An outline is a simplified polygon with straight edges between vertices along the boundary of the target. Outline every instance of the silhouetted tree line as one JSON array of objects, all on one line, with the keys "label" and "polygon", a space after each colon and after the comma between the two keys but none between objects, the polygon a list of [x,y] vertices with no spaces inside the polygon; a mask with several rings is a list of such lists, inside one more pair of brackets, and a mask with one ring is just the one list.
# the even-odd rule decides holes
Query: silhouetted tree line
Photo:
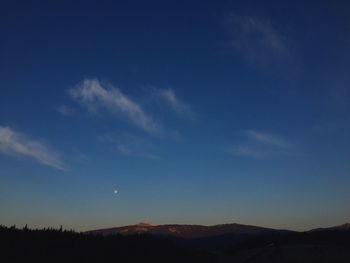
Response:
[{"label": "silhouetted tree line", "polygon": [[146,235],[122,236],[123,235],[100,236],[96,236],[79,233],[69,230],[47,228],[39,230],[37,229],[28,229],[27,225],[23,229],[19,229],[14,226],[8,228],[0,225],[0,262],[105,262],[216,262],[216,258],[211,254],[201,251],[188,249],[180,246],[170,240],[163,238]]}]

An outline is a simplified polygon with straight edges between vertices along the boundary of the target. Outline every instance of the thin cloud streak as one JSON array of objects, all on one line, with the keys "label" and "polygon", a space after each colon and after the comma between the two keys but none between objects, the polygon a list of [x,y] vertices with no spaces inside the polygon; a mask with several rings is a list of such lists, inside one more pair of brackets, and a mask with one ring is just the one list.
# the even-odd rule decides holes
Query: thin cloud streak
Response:
[{"label": "thin cloud streak", "polygon": [[229,153],[238,156],[244,157],[248,157],[261,158],[267,154],[249,145],[236,145],[234,146],[229,147],[228,152]]},{"label": "thin cloud streak", "polygon": [[227,152],[233,155],[241,157],[245,157],[262,158],[283,155],[296,154],[291,152],[291,150],[293,147],[292,143],[276,135],[253,130],[248,130],[243,132],[247,138],[245,142],[230,146],[227,150]]},{"label": "thin cloud streak", "polygon": [[228,27],[230,35],[229,45],[232,47],[249,62],[254,64],[257,63],[262,66],[266,66],[281,59],[286,58],[290,54],[289,44],[285,36],[282,35],[273,25],[270,20],[252,16],[239,16],[231,13],[228,20]]},{"label": "thin cloud streak", "polygon": [[38,141],[29,139],[25,136],[15,131],[8,127],[0,126],[0,153],[12,156],[20,156],[27,157],[31,158],[40,163],[51,167],[57,169],[61,170],[65,170],[65,166],[63,162],[59,158],[58,154],[53,151],[48,149],[46,145]]},{"label": "thin cloud streak", "polygon": [[98,140],[103,143],[109,144],[112,149],[116,150],[118,154],[125,156],[132,157],[139,157],[149,159],[160,159],[160,157],[152,152],[153,152],[154,145],[151,142],[140,137],[128,134],[106,134],[98,136]]},{"label": "thin cloud streak", "polygon": [[249,130],[245,132],[249,137],[258,142],[271,145],[271,146],[275,146],[281,148],[289,148],[291,147],[291,143],[275,135],[264,133],[252,130]]},{"label": "thin cloud streak", "polygon": [[142,108],[141,106],[123,93],[117,88],[111,86],[107,87],[103,86],[97,79],[85,79],[83,82],[74,88],[68,91],[72,98],[80,102],[91,110],[95,111],[101,108],[105,108],[111,111],[119,114],[123,116],[131,123],[149,133],[155,134],[160,132],[160,125],[153,120]]},{"label": "thin cloud streak", "polygon": [[295,153],[290,152],[290,151],[278,148],[264,147],[260,145],[248,144],[241,144],[243,145],[238,145],[230,146],[227,150],[228,153],[239,157],[251,157],[257,159],[261,159],[290,155],[295,155]]},{"label": "thin cloud streak", "polygon": [[174,91],[171,89],[160,89],[158,90],[159,98],[165,102],[176,112],[180,114],[184,114],[193,115],[193,111],[191,110],[190,106],[181,101],[176,95]]},{"label": "thin cloud streak", "polygon": [[56,106],[56,110],[61,114],[65,116],[73,116],[75,114],[75,110],[72,108],[66,105],[61,105],[57,107]]}]

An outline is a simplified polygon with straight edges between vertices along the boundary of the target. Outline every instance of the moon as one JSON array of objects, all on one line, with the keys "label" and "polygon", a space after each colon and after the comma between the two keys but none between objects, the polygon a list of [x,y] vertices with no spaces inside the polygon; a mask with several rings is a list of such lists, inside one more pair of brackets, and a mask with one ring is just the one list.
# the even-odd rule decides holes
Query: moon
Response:
[{"label": "moon", "polygon": [[117,194],[118,192],[118,190],[114,190],[114,194]]}]

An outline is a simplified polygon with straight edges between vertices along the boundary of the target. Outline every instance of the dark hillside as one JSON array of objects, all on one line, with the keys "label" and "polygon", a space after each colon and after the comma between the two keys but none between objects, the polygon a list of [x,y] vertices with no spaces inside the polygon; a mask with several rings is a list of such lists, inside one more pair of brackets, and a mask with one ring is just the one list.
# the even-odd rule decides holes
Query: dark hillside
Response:
[{"label": "dark hillside", "polygon": [[1,256],[1,262],[102,262],[199,262],[215,262],[215,258],[211,255],[193,250],[189,250],[181,247],[166,239],[145,235],[123,236],[118,235],[110,236],[94,236],[68,231],[64,231],[51,229],[39,230],[20,229],[1,227],[0,232]]}]

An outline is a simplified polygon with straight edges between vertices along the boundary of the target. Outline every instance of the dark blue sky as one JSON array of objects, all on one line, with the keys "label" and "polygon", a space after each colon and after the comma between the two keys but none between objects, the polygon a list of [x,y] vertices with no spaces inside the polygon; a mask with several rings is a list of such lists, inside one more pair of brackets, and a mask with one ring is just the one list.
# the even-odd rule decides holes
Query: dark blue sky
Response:
[{"label": "dark blue sky", "polygon": [[349,221],[350,123],[350,3],[339,1],[228,1],[124,1],[51,1],[47,4],[40,1],[0,1],[0,225],[62,226],[79,230],[130,224],[145,221],[153,224],[174,223],[213,224],[235,222],[281,228],[299,229],[340,224]]}]

